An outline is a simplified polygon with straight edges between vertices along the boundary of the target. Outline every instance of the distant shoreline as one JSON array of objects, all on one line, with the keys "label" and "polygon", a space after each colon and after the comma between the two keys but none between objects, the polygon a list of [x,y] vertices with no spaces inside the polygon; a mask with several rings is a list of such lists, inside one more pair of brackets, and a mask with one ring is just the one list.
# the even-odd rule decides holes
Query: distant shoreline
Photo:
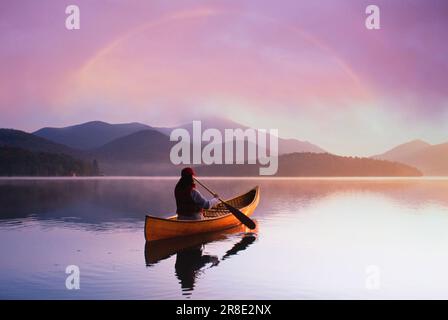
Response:
[{"label": "distant shoreline", "polygon": [[[324,177],[320,176],[312,177],[273,177],[265,176],[267,177],[258,176],[260,177],[248,176],[247,177],[241,176],[230,177],[214,176],[202,176],[201,179],[206,180],[305,180],[320,180],[335,181],[339,180],[344,181],[371,180],[369,181],[382,180],[442,180],[448,180],[448,176],[424,176],[416,177],[388,176],[380,177],[382,176],[373,177],[369,176],[349,177],[345,176],[337,177]],[[175,180],[179,178],[178,176],[96,176],[70,177],[62,176],[58,177],[38,176],[14,176],[8,177],[4,176],[0,176],[0,180],[68,180],[74,181],[79,180]]]}]

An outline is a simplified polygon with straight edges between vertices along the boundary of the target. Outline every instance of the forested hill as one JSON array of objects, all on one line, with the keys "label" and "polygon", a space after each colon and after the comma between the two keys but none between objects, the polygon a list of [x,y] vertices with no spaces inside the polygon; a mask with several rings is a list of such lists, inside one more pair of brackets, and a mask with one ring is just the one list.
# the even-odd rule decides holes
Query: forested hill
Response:
[{"label": "forested hill", "polygon": [[6,147],[4,146],[0,148],[0,176],[74,176],[94,176],[100,174],[97,161],[90,162],[79,160],[65,154],[33,151],[12,147]]},{"label": "forested hill", "polygon": [[[422,173],[416,168],[396,162],[365,158],[336,156],[331,154],[301,153],[293,153],[291,154],[283,155],[279,157],[278,170],[276,176],[291,177],[373,177],[401,176],[406,177],[422,176]],[[260,165],[245,165],[219,165],[201,166],[197,168],[198,174],[212,176],[258,176]]]}]

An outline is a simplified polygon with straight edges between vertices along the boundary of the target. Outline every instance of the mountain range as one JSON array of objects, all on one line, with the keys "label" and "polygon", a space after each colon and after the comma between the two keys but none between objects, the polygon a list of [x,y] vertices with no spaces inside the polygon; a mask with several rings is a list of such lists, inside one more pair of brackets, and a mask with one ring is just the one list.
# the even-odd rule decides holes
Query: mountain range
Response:
[{"label": "mountain range", "polygon": [[[169,141],[169,135],[174,128],[155,127],[137,122],[117,124],[112,124],[100,121],[93,121],[85,123],[61,128],[46,127],[30,133],[12,129],[0,129],[0,146],[12,147],[37,152],[64,154],[90,163],[98,159],[102,173],[109,175],[156,175],[177,174],[178,166],[172,165],[169,159],[170,150],[176,142]],[[318,175],[332,176],[337,172],[343,176],[364,175],[421,175],[421,171],[426,175],[448,175],[448,165],[444,160],[448,158],[448,144],[434,145],[418,140],[401,145],[380,155],[362,159],[329,155],[323,148],[306,141],[279,138],[279,174],[299,176]],[[247,129],[250,128],[226,119],[216,118],[207,118],[202,120],[202,130],[214,128],[223,133],[224,129]],[[200,168],[205,173],[213,173],[219,175],[220,172],[234,171],[240,174],[243,167],[250,171],[251,166],[240,166],[237,170],[231,166],[210,166],[206,169]],[[192,133],[192,123],[179,126]],[[358,165],[365,166],[364,170],[357,168]],[[388,162],[397,162],[393,166]],[[415,171],[411,167],[421,169]]]},{"label": "mountain range", "polygon": [[[77,149],[84,150],[89,150],[98,148],[116,139],[144,130],[152,130],[157,131],[169,137],[172,130],[176,128],[181,128],[185,129],[192,135],[192,123],[181,125],[174,128],[166,127],[152,127],[148,125],[136,122],[131,123],[111,124],[100,121],[93,121],[85,123],[61,128],[46,127],[33,132],[34,135]],[[295,139],[288,139],[278,138],[278,144],[279,154],[284,154],[296,152],[304,152],[325,153],[326,151],[319,147],[306,141],[302,141]],[[211,128],[217,129],[224,135],[224,129],[241,129],[246,130],[248,127],[226,119],[212,117],[201,120],[203,130]]]},{"label": "mountain range", "polygon": [[422,171],[424,175],[431,176],[448,176],[448,143],[445,143],[433,145],[421,140],[414,140],[398,146],[382,154],[371,157],[373,158],[399,162],[407,164],[418,168]]},{"label": "mountain range", "polygon": [[0,146],[6,146],[18,148],[35,152],[41,152],[61,154],[65,154],[78,157],[82,157],[82,152],[81,152],[66,145],[52,141],[48,139],[37,136],[33,134],[27,133],[23,131],[12,129],[0,129]]},{"label": "mountain range", "polygon": [[[286,139],[278,137],[278,154],[287,154],[297,152],[325,153],[328,152],[318,146],[307,141],[303,141],[296,139]],[[202,130],[210,129],[211,128],[219,130],[224,137],[224,129],[240,129],[245,130],[250,128],[250,127],[242,125],[231,120],[214,117],[210,117],[201,121],[202,125]],[[191,135],[193,130],[192,123],[187,123],[189,124],[182,125],[178,128],[183,128],[187,130]],[[163,128],[162,132],[169,134],[173,128]],[[267,140],[269,141],[271,135],[267,134]]]},{"label": "mountain range", "polygon": [[[100,162],[102,170],[107,174],[151,174],[155,171],[161,174],[168,174],[177,173],[177,168],[170,163],[169,156],[172,146],[178,142],[169,141],[169,135],[174,128],[166,127],[154,127],[137,122],[116,124],[112,124],[101,121],[92,121],[62,128],[44,127],[31,134],[11,129],[4,129],[3,133],[0,132],[0,145],[4,145],[42,152],[64,153],[82,159],[90,161],[96,159]],[[295,152],[307,152],[326,153],[323,149],[308,142],[294,139],[286,139],[278,138],[279,154],[285,154]],[[224,135],[224,129],[248,129],[250,128],[226,119],[216,118],[206,118],[201,121],[203,130],[210,128],[217,129]],[[192,122],[176,127],[186,129],[191,135],[192,131]],[[223,141],[223,144],[232,143]],[[245,150],[249,148],[246,143]]]},{"label": "mountain range", "polygon": [[65,145],[75,149],[86,150],[97,148],[106,144],[114,140],[142,130],[152,129],[151,127],[140,123],[111,124],[100,121],[92,121],[86,123],[60,128],[46,127],[33,132],[33,135],[53,141],[57,143]]}]

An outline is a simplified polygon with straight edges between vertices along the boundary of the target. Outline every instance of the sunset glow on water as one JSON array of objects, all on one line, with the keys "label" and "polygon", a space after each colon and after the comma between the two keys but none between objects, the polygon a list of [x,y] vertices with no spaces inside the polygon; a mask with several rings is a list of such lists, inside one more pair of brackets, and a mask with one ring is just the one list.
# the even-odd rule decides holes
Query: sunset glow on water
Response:
[{"label": "sunset glow on water", "polygon": [[[93,179],[1,180],[0,185],[1,195],[0,252],[4,258],[0,264],[0,293],[1,298],[108,299],[208,298],[217,299],[246,298],[250,299],[371,298],[448,298],[448,278],[445,271],[448,267],[446,255],[448,219],[448,179],[302,179],[294,180],[256,179],[236,182],[223,179],[208,179],[207,183],[227,197],[244,192],[256,184],[261,186],[261,201],[253,216],[259,226],[254,234],[238,230],[206,237],[203,245],[172,252],[173,246],[145,246],[143,231],[145,213],[167,218],[176,208],[171,191],[176,181],[172,179],[122,179]],[[65,267],[73,264],[78,265],[81,273],[80,290],[67,290],[65,286]],[[203,265],[192,264],[191,256],[214,257]],[[379,272],[379,287],[369,288],[372,272]]]}]

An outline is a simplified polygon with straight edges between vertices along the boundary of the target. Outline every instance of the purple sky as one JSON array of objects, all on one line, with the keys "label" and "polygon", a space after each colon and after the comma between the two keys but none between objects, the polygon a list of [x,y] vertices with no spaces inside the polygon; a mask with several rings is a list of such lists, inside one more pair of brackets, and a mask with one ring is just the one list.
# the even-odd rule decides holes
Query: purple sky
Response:
[{"label": "purple sky", "polygon": [[[448,44],[446,40],[448,28],[448,2],[444,0],[369,0],[278,1],[256,0],[107,1],[59,0],[36,1],[0,1],[0,126],[32,131],[44,126],[63,126],[93,120],[116,122],[138,121],[153,125],[173,125],[209,115],[223,116],[244,124],[262,128],[278,128],[281,136],[308,140],[338,154],[369,155],[381,152],[400,143],[420,137],[434,144],[448,141]],[[81,30],[71,31],[65,29],[65,6],[76,3],[81,9]],[[367,30],[364,25],[367,4],[377,4],[381,10],[381,30]]]}]

